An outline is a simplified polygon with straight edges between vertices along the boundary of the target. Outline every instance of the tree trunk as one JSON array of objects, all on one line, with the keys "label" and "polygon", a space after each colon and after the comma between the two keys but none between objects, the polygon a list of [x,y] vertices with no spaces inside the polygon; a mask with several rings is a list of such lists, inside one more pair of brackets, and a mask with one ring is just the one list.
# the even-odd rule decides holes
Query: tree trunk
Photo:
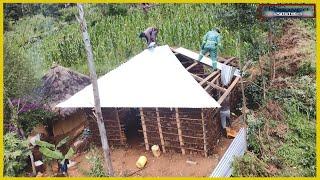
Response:
[{"label": "tree trunk", "polygon": [[100,101],[98,88],[96,71],[95,68],[93,60],[93,55],[89,36],[86,23],[84,16],[84,12],[82,4],[77,4],[79,15],[78,19],[82,33],[86,51],[87,55],[88,65],[90,73],[91,82],[92,82],[93,91],[96,115],[98,127],[101,139],[102,147],[104,153],[105,165],[106,169],[106,174],[109,174],[109,176],[113,176],[114,174],[113,168],[110,155],[110,151],[107,138],[106,131],[103,119],[100,105]]}]

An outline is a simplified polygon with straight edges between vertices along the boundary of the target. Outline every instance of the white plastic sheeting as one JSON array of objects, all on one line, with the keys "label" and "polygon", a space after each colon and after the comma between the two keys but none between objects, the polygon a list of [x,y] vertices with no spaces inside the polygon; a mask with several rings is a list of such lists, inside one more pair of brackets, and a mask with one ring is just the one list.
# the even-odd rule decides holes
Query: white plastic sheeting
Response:
[{"label": "white plastic sheeting", "polygon": [[[220,107],[219,103],[208,94],[189,73],[182,65],[167,45],[145,50],[117,68],[111,71],[98,79],[98,83],[101,107],[162,107],[199,108],[209,108]],[[57,105],[57,107],[67,108],[74,107],[94,107],[94,100],[93,96],[92,85],[89,85],[65,101]]]},{"label": "white plastic sheeting", "polygon": [[223,64],[221,64],[221,81],[224,86],[227,86],[230,82],[236,69],[235,67],[230,66]]},{"label": "white plastic sheeting", "polygon": [[235,157],[237,157],[242,156],[245,152],[247,147],[246,132],[246,128],[241,128],[234,140],[232,142],[227,150],[210,176],[211,177],[230,177],[232,174],[232,163]]},{"label": "white plastic sheeting", "polygon": [[[197,60],[199,56],[199,54],[187,49],[183,48],[184,47],[180,47],[176,49],[175,50],[175,51],[183,55],[191,58],[195,60]],[[209,58],[204,56],[201,61],[203,63],[207,65],[212,66],[212,60]],[[237,69],[234,71],[234,75],[238,77],[240,76],[240,72],[239,69]],[[217,68],[221,70],[222,70],[223,64],[219,62],[217,62]]]}]

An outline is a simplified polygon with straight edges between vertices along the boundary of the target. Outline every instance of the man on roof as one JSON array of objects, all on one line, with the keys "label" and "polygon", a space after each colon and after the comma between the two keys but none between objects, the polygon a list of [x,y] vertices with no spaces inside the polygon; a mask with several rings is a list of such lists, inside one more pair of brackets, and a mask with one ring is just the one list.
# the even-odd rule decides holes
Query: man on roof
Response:
[{"label": "man on roof", "polygon": [[147,42],[147,47],[150,48],[155,46],[156,42],[156,38],[158,33],[158,29],[154,27],[148,27],[145,31],[140,33],[139,37],[141,38],[145,38]]},{"label": "man on roof", "polygon": [[205,54],[209,52],[210,53],[210,57],[212,60],[212,67],[214,71],[217,67],[217,48],[221,46],[221,40],[220,31],[218,28],[214,28],[213,30],[207,32],[203,37],[200,54],[198,58],[199,61],[202,61],[201,60]]}]

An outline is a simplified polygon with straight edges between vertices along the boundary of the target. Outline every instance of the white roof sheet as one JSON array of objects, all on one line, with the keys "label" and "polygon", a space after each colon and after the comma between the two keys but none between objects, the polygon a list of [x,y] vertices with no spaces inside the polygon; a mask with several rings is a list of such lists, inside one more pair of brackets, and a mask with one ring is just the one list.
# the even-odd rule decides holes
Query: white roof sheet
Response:
[{"label": "white roof sheet", "polygon": [[[181,54],[191,58],[195,60],[197,60],[199,56],[199,54],[187,49],[183,48],[184,47],[180,47],[176,49],[175,50],[175,51]],[[209,58],[204,56],[201,61],[203,63],[207,65],[212,66],[212,60]],[[238,77],[240,76],[240,72],[239,69],[236,69],[234,73],[234,76],[238,76]],[[219,62],[217,62],[217,68],[221,70],[222,70],[222,68],[223,64]]]},{"label": "white roof sheet", "polygon": [[[111,71],[98,79],[98,83],[101,107],[162,107],[199,108],[209,108],[220,107],[219,103],[208,94],[189,73],[182,65],[167,45],[149,49],[145,50],[117,68]],[[56,107],[94,107],[94,103],[92,85],[89,85],[65,101],[57,105]]]}]

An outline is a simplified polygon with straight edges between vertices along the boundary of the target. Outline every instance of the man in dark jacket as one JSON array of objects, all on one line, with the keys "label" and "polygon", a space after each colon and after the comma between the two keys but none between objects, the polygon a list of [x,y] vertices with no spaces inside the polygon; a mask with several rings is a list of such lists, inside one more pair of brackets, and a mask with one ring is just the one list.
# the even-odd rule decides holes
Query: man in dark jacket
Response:
[{"label": "man in dark jacket", "polygon": [[141,38],[145,38],[146,39],[148,48],[152,47],[154,46],[156,42],[156,38],[158,31],[158,29],[154,27],[148,27],[145,31],[140,33],[139,37]]}]

